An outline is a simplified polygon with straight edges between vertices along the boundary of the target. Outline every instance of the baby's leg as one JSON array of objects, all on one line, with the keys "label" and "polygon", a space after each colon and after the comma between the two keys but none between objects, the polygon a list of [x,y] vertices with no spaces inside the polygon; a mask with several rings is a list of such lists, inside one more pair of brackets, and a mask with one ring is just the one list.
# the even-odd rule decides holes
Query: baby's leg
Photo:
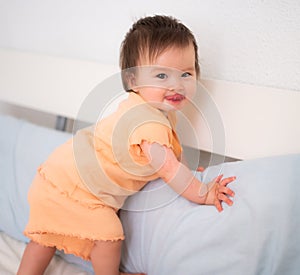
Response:
[{"label": "baby's leg", "polygon": [[118,241],[96,241],[94,246],[91,252],[91,259],[94,270],[96,275],[119,275],[119,268],[121,257],[121,249],[122,241],[120,240]]},{"label": "baby's leg", "polygon": [[47,267],[53,256],[56,250],[54,247],[46,247],[38,244],[32,241],[26,246],[17,274],[18,275],[42,275]]},{"label": "baby's leg", "polygon": [[[129,273],[120,273],[119,268],[121,257],[121,250],[122,240],[118,241],[96,241],[94,246],[91,252],[91,259],[95,274],[96,275],[129,275]],[[141,272],[135,275],[143,275]]]}]

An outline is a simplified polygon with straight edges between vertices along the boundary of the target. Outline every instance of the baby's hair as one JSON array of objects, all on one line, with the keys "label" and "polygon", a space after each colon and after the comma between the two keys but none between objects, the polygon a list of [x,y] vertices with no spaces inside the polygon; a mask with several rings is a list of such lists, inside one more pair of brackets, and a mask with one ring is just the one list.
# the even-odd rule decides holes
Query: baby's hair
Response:
[{"label": "baby's hair", "polygon": [[198,46],[195,37],[189,29],[175,18],[168,16],[156,15],[142,18],[135,22],[126,35],[121,45],[120,56],[120,67],[122,71],[123,83],[126,89],[126,84],[124,72],[129,69],[138,66],[139,58],[144,55],[148,57],[149,61],[153,61],[165,50],[172,47],[184,48],[188,46],[192,43],[195,51],[195,67],[197,78],[200,76],[200,68],[198,60]]}]

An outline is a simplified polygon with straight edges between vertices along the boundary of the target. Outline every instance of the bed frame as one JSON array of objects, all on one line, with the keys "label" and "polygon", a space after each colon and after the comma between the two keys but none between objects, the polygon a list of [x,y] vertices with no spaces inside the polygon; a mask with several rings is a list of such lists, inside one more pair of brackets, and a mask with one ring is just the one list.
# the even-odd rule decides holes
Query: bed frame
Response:
[{"label": "bed frame", "polygon": [[[197,135],[201,137],[196,143],[188,137],[183,138],[184,144],[198,149],[238,159],[247,159],[300,152],[300,92],[269,87],[261,87],[252,85],[208,79],[201,81],[207,90],[207,94],[221,117],[221,127],[224,127],[224,145],[221,149],[213,146],[212,129],[204,115],[192,116],[187,111],[187,115],[191,121]],[[64,118],[76,119],[80,108],[88,95],[100,82],[119,72],[118,67],[85,60],[67,58],[20,51],[9,49],[0,49],[0,100],[12,104],[50,113],[58,116],[58,123],[64,125]]]}]

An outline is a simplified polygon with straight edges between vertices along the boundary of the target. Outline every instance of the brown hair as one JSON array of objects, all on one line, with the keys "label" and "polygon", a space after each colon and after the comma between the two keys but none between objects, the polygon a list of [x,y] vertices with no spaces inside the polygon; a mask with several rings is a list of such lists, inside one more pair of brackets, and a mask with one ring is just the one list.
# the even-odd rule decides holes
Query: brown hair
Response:
[{"label": "brown hair", "polygon": [[[186,47],[191,43],[193,44],[195,52],[195,67],[197,78],[199,78],[200,72],[200,68],[198,60],[198,48],[195,37],[190,30],[176,19],[168,16],[156,15],[142,18],[133,24],[131,28],[126,35],[121,45],[120,58],[120,67],[122,71],[138,66],[139,57],[144,54],[148,54],[149,60],[153,60],[165,50],[168,48],[173,46],[182,48]],[[124,75],[122,72],[123,83],[126,87]]]}]

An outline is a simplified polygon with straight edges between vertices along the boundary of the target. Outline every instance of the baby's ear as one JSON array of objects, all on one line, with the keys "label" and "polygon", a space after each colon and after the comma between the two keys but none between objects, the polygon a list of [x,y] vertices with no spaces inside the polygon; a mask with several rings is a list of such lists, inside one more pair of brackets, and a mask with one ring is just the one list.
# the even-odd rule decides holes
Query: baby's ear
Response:
[{"label": "baby's ear", "polygon": [[134,88],[136,85],[136,80],[135,75],[131,70],[127,70],[129,71],[124,72],[124,78],[126,83],[127,89],[128,90],[134,90]]}]

